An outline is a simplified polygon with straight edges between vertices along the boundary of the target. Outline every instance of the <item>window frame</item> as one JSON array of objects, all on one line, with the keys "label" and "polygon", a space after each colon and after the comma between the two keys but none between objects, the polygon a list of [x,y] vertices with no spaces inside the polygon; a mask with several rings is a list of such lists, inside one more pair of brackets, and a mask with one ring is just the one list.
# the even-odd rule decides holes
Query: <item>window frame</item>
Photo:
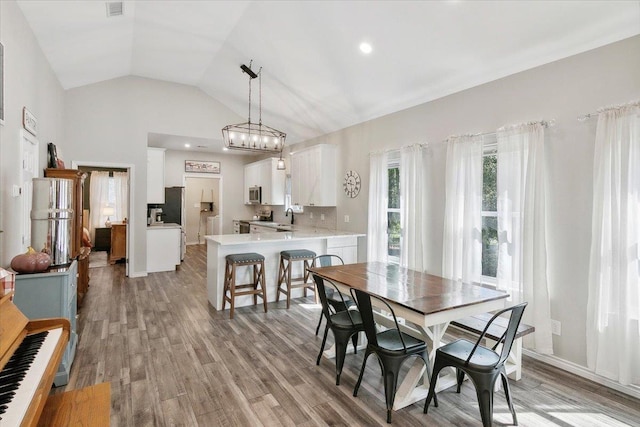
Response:
[{"label": "window frame", "polygon": [[[399,199],[398,208],[389,208],[389,201],[387,202],[386,215],[388,219],[390,213],[397,213],[401,218],[401,213],[400,202],[401,198],[400,179],[399,172],[400,174],[400,161],[399,152],[394,152],[389,154],[387,165],[387,180],[389,178],[389,171],[392,169],[398,169],[398,195]],[[392,264],[400,264],[402,245],[402,238],[403,234],[402,223],[400,225],[400,229],[399,252],[397,256],[389,254],[390,236],[390,225],[387,218],[387,228],[386,232],[387,238],[387,261]],[[388,195],[390,191],[390,183],[387,181],[387,194]]]},{"label": "window frame", "polygon": [[[488,134],[483,139],[483,163],[485,157],[496,156],[496,162],[497,162],[497,139],[495,134]],[[493,287],[497,287],[497,277],[489,276],[481,274],[481,283]],[[497,203],[496,204],[496,211],[487,211],[483,209],[481,212],[481,219],[484,224],[484,218],[498,218]],[[484,254],[481,254],[481,265],[484,258]],[[483,166],[483,186],[484,184],[484,164]],[[497,174],[497,163],[496,164],[496,176]],[[484,190],[483,192],[483,203],[484,201]],[[496,177],[496,186],[497,184],[497,175]],[[484,202],[483,207],[484,209]]]}]

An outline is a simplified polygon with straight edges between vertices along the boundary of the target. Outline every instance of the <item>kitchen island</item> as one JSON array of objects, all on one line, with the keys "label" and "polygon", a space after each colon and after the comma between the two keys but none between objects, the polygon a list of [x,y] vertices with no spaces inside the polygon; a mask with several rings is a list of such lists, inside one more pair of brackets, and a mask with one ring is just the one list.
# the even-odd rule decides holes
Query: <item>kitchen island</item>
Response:
[{"label": "kitchen island", "polygon": [[[209,304],[217,310],[222,309],[224,283],[225,257],[230,254],[252,252],[261,253],[265,258],[265,282],[268,303],[276,300],[276,296],[278,267],[279,263],[279,254],[282,250],[305,249],[312,250],[318,255],[331,253],[341,256],[347,264],[358,262],[357,257],[358,238],[366,235],[357,233],[322,229],[295,229],[291,232],[273,232],[250,234],[234,234],[205,236],[207,243],[207,288]],[[236,278],[237,283],[249,283],[251,279],[250,268],[242,268]],[[240,307],[254,304],[251,296],[236,297],[235,306]],[[292,275],[296,277],[302,276],[302,268],[301,263],[295,263]],[[303,296],[303,289],[293,289],[292,298]]]}]

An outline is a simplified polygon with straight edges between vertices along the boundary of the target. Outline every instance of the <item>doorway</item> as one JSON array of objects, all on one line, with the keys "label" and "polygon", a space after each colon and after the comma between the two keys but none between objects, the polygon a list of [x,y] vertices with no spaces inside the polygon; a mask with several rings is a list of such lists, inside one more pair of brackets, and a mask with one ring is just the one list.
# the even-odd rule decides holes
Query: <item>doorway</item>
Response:
[{"label": "doorway", "polygon": [[87,220],[84,225],[89,231],[93,247],[90,257],[90,267],[104,266],[117,263],[125,263],[125,275],[129,277],[129,267],[133,257],[133,253],[130,247],[131,237],[131,215],[133,200],[131,188],[132,165],[128,164],[84,162],[73,162],[73,167],[87,173],[87,178],[83,190],[84,206]]},{"label": "doorway", "polygon": [[185,188],[185,213],[186,219],[185,223],[186,241],[188,245],[205,243],[204,236],[208,234],[221,234],[222,214],[221,196],[222,192],[222,177],[218,176],[206,176],[195,174],[185,174],[183,179]]}]

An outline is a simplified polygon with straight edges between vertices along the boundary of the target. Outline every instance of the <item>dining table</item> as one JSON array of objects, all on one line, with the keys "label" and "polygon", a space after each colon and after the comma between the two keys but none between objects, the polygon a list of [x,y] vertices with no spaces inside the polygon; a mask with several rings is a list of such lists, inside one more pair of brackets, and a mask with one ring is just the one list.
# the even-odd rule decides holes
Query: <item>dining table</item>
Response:
[{"label": "dining table", "polygon": [[[436,348],[444,344],[443,337],[451,321],[478,314],[505,308],[509,294],[480,284],[451,280],[426,272],[412,270],[392,263],[378,262],[366,262],[362,263],[310,268],[311,272],[326,280],[333,282],[343,294],[349,295],[351,288],[359,289],[382,298],[388,303],[397,317],[401,318],[401,327],[404,332],[431,344],[429,356],[432,366]],[[393,409],[398,410],[427,397],[429,386],[429,375],[423,362],[416,357],[397,390]],[[392,326],[394,320],[383,310],[375,310],[376,322],[383,326]],[[455,375],[449,374],[439,378],[437,391],[445,389],[455,384]],[[330,349],[324,353],[325,357],[331,357],[334,353]]]}]

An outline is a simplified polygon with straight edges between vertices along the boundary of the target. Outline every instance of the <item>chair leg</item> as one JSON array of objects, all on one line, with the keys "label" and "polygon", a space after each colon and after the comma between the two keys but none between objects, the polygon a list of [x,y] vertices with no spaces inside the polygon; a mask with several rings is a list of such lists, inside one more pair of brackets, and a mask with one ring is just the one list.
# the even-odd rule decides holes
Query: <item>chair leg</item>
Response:
[{"label": "chair leg", "polygon": [[230,269],[231,265],[227,262],[225,266],[224,290],[223,293],[222,310],[224,311],[226,304],[227,297],[227,293],[229,290],[229,286],[231,273]]},{"label": "chair leg", "polygon": [[513,419],[513,425],[517,426],[518,425],[516,413],[512,402],[511,393],[507,376],[503,365],[500,375],[501,375],[502,383],[507,402]]},{"label": "chair leg", "polygon": [[387,367],[385,374],[384,374],[386,406],[387,410],[387,423],[392,423],[392,410],[397,386],[398,372],[400,365],[401,364],[397,364],[398,366]]},{"label": "chair leg", "polygon": [[357,354],[357,344],[359,336],[359,333],[357,333],[351,337],[352,342],[354,350],[354,354]]},{"label": "chair leg", "polygon": [[[253,266],[253,290],[256,291],[258,286],[259,279],[258,266],[259,265],[255,264]],[[253,295],[253,304],[257,306],[257,295],[255,292]]]},{"label": "chair leg", "polygon": [[281,284],[284,279],[284,264],[283,259],[281,256],[280,258],[277,285],[276,298],[276,302],[279,302],[280,296],[280,288]]},{"label": "chair leg", "polygon": [[286,301],[287,303],[286,308],[288,309],[290,308],[291,294],[291,286],[292,264],[293,264],[292,260],[289,260],[287,264],[285,272],[286,272],[286,296],[287,300]]},{"label": "chair leg", "polygon": [[490,376],[484,375],[479,378],[469,374],[475,384],[477,397],[482,420],[484,427],[492,427],[493,409],[493,394],[495,383],[500,372],[499,371]]},{"label": "chair leg", "polygon": [[[422,359],[425,365],[425,367],[429,381],[430,383],[431,379],[432,371],[431,372],[430,367],[427,350],[426,352],[426,349],[424,352],[419,355]],[[437,394],[434,393],[434,397],[433,395],[435,406],[438,406]]]},{"label": "chair leg", "polygon": [[371,353],[369,349],[367,347],[363,360],[362,365],[358,379],[356,384],[354,388],[353,396],[356,397],[361,383],[366,365],[367,360],[369,356]]},{"label": "chair leg", "polygon": [[236,267],[234,263],[231,268],[230,291],[230,319],[233,319],[234,314],[235,302],[235,294],[236,272]]},{"label": "chair leg", "polygon": [[319,365],[324,349],[328,333],[329,327],[328,323],[325,328],[325,330],[322,343],[321,346],[320,351],[317,358],[316,365]]},{"label": "chair leg", "polygon": [[321,311],[320,315],[316,329],[315,334],[317,337],[322,321],[324,316],[322,312]]},{"label": "chair leg", "polygon": [[[428,395],[424,407],[423,412],[428,414],[428,408],[432,399],[435,397],[435,389],[437,382],[439,373],[441,369],[445,367],[438,359],[436,355],[436,359],[434,363],[434,367],[432,373]],[[434,401],[434,406],[438,407],[437,397]]]},{"label": "chair leg", "polygon": [[346,334],[334,331],[335,348],[336,368],[336,385],[340,385],[340,378],[341,372],[343,367],[346,354],[347,347],[349,342],[350,336]]},{"label": "chair leg", "polygon": [[265,272],[264,266],[264,262],[263,260],[260,264],[259,277],[259,282],[261,287],[264,311],[266,314],[267,310],[267,295],[265,279],[264,270]]},{"label": "chair leg", "polygon": [[462,383],[463,383],[465,376],[465,372],[462,370],[458,368],[456,368],[456,372],[457,386],[456,393],[460,393]]}]

